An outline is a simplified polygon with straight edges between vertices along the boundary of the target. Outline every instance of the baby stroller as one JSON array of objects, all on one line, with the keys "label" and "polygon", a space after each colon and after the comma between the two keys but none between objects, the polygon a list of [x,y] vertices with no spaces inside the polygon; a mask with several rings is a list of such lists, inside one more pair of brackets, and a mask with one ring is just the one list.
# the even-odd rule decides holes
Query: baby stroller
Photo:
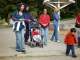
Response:
[{"label": "baby stroller", "polygon": [[37,21],[34,21],[30,23],[30,41],[31,39],[30,43],[31,47],[43,47],[43,41],[42,41],[40,29],[39,24]]}]

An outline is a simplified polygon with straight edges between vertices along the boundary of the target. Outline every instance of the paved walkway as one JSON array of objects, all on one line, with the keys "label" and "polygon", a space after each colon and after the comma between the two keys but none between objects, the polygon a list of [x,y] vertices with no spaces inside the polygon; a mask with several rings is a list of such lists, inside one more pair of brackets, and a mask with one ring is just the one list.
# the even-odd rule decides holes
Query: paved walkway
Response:
[{"label": "paved walkway", "polygon": [[[14,32],[12,32],[12,30],[9,27],[8,29],[0,29],[0,36],[1,38],[0,38],[0,47],[1,49],[0,49],[0,56],[13,56],[18,53],[15,51],[15,35]],[[28,55],[36,55],[36,56],[39,55],[39,53],[41,54],[43,54],[43,52],[46,53],[45,55],[48,54],[49,52],[46,51],[50,51],[51,54],[52,52],[55,53],[54,55],[56,54],[55,52],[52,51],[55,50],[56,52],[57,50],[62,50],[63,51],[64,50],[64,44],[62,42],[61,43],[52,42],[50,40],[48,41],[48,45],[47,46],[44,46],[44,48],[38,48],[38,47],[35,47],[35,48],[30,48],[29,46],[26,46],[27,53]],[[49,34],[51,34],[49,33]],[[40,52],[38,53],[38,52]],[[54,49],[55,48],[55,49]],[[13,52],[13,53],[12,52]],[[37,54],[37,55],[36,54]]]},{"label": "paved walkway", "polygon": [[[30,57],[31,56],[35,57],[38,56],[36,57],[45,56],[64,56],[65,54],[65,46],[63,42],[64,37],[62,36],[60,36],[61,43],[60,41],[60,43],[56,42],[51,42],[49,39],[48,44],[47,46],[44,46],[44,48],[40,48],[36,47],[35,48],[31,48],[28,46],[26,46],[26,49],[27,53],[26,54],[22,54],[15,51],[15,37],[14,32],[11,32],[13,31],[9,28],[7,29],[0,29],[0,57],[8,57],[12,56],[13,57],[17,55],[19,57],[23,57],[21,56],[25,57],[24,56]],[[77,49],[77,53],[80,57],[80,53],[78,53],[79,49]],[[62,33],[59,34],[62,35]],[[49,32],[49,34],[50,34],[50,33]]]},{"label": "paved walkway", "polygon": [[[65,46],[63,42],[64,36],[66,34],[66,31],[60,31],[60,40],[61,42],[59,43],[58,42],[51,42],[50,39],[48,40],[48,45],[47,46],[44,46],[44,48],[39,48],[39,47],[31,48],[29,46],[25,46],[26,47],[26,51],[28,52],[26,54],[19,53],[15,51],[15,46],[16,44],[15,44],[15,41],[16,39],[15,39],[15,35],[14,32],[12,32],[11,28],[6,28],[6,29],[0,29],[0,60],[2,60],[3,58],[5,58],[5,57],[36,57],[37,58],[37,57],[55,56],[55,58],[57,58],[57,56],[64,56],[63,58],[67,56],[65,56]],[[76,48],[76,52],[77,52],[78,57],[77,60],[79,60],[80,57],[79,56],[80,56],[80,49]],[[51,30],[49,34],[49,37],[51,37]],[[16,60],[16,59],[13,59],[13,60]],[[3,59],[6,60],[6,59]],[[9,59],[12,60],[12,59]],[[1,59],[2,58],[2,59]],[[35,60],[35,59],[34,60]],[[57,60],[57,59],[56,59]]]}]

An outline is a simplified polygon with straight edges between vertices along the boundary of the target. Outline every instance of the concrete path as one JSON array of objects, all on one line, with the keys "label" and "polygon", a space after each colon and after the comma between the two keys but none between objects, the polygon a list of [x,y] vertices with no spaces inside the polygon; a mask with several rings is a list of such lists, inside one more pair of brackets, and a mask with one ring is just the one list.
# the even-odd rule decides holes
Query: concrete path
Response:
[{"label": "concrete path", "polygon": [[[63,42],[64,36],[66,33],[66,31],[60,31],[59,38],[60,36],[60,42],[58,43],[59,42],[54,42],[50,41],[50,36],[51,38],[52,31],[49,32],[49,34],[48,45],[46,46],[43,47],[45,48],[40,48],[38,47],[32,48],[28,46],[24,46],[26,47],[26,52],[27,50],[26,54],[19,53],[15,51],[15,47],[16,43],[15,45],[16,39],[15,38],[15,34],[12,30],[11,28],[2,28],[4,29],[0,29],[0,60],[27,60],[25,59],[32,60],[45,60],[43,59],[50,60],[55,60],[53,59],[58,60],[76,60],[71,57],[66,57],[65,54],[65,46]],[[79,56],[75,59],[77,60],[80,60],[80,49],[76,47],[76,54]]]}]

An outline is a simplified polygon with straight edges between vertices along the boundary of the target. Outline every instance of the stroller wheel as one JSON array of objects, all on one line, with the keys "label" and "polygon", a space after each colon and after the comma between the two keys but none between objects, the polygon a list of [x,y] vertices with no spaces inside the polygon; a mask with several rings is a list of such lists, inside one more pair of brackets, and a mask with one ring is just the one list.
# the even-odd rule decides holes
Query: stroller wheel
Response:
[{"label": "stroller wheel", "polygon": [[41,49],[42,47],[43,49],[43,44],[42,43],[39,45]]},{"label": "stroller wheel", "polygon": [[36,45],[36,43],[32,42],[31,43],[31,47],[35,47]]}]

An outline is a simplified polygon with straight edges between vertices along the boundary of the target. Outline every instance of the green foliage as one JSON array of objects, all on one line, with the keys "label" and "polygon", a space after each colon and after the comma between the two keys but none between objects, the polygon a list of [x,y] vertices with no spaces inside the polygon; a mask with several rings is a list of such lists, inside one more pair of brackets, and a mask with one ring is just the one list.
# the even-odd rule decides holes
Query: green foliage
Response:
[{"label": "green foliage", "polygon": [[0,7],[1,5],[0,10],[0,15],[1,19],[5,18],[6,22],[8,22],[8,18],[9,14],[15,10],[16,9],[15,5],[13,1],[11,3],[11,0],[0,0]]},{"label": "green foliage", "polygon": [[[23,2],[29,5],[30,6],[30,10],[33,16],[38,17],[38,16],[41,12],[45,6],[43,4],[43,0],[0,0],[0,18],[5,18],[7,22],[8,16],[9,14],[15,10],[16,10],[16,4],[20,2]],[[77,10],[80,10],[80,0],[74,0],[77,2],[74,4],[72,4],[65,8],[61,10],[61,17],[62,19],[67,18],[74,17],[74,13],[75,14]],[[47,7],[48,10],[50,15],[52,14],[53,10],[51,8]]]},{"label": "green foliage", "polygon": [[32,9],[31,10],[32,16],[37,17],[38,17],[38,13],[37,15],[38,9],[36,8]]}]

